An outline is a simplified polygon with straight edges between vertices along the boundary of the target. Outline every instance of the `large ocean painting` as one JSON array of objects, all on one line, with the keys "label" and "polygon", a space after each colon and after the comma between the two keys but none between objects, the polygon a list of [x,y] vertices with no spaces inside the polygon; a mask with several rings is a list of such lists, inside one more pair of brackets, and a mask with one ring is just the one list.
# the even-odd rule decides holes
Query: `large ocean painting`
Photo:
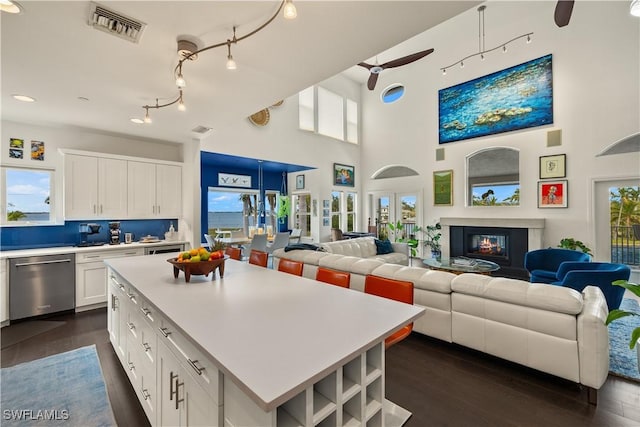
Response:
[{"label": "large ocean painting", "polygon": [[515,130],[552,124],[553,119],[552,54],[500,71],[454,86],[439,90],[439,143],[441,144]]}]

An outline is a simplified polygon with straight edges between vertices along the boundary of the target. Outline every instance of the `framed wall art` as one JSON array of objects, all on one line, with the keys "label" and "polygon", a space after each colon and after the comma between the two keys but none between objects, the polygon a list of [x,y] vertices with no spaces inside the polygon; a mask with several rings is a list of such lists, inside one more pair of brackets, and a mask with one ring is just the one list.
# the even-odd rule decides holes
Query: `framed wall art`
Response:
[{"label": "framed wall art", "polygon": [[355,174],[353,166],[344,165],[336,163],[334,163],[333,168],[333,183],[334,185],[354,187],[355,183]]},{"label": "framed wall art", "polygon": [[540,156],[540,161],[539,178],[542,179],[558,178],[562,178],[566,177],[566,154],[562,154],[558,155]]},{"label": "framed wall art", "polygon": [[31,142],[31,159],[33,160],[44,161],[45,159],[45,143],[41,141],[37,141],[33,140]]},{"label": "framed wall art", "polygon": [[304,189],[305,185],[305,176],[303,175],[297,175],[296,178],[296,189]]},{"label": "framed wall art", "polygon": [[551,180],[547,181],[538,181],[538,208],[564,208],[568,207],[568,180]]},{"label": "framed wall art", "polygon": [[553,123],[552,54],[463,83],[439,91],[439,143],[441,144],[522,129],[547,125]]},{"label": "framed wall art", "polygon": [[251,188],[251,175],[240,175],[224,173],[218,173],[218,186],[236,187],[247,188]]},{"label": "framed wall art", "polygon": [[445,170],[443,171],[434,171],[433,174],[434,196],[434,206],[449,206],[453,205],[453,170]]}]

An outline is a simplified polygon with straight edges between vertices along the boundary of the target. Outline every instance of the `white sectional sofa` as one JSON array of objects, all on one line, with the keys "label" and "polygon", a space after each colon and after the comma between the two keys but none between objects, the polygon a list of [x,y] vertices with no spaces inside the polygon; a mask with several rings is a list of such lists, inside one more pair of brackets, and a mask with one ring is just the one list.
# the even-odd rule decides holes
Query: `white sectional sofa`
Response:
[{"label": "white sectional sofa", "polygon": [[457,275],[447,272],[387,263],[378,260],[311,251],[296,250],[274,254],[275,269],[281,257],[305,262],[303,273],[305,277],[314,278],[319,266],[351,272],[350,288],[362,292],[367,273],[414,283],[414,304],[425,308],[425,314],[414,322],[414,331],[449,342],[456,343],[560,377],[588,386],[590,403],[596,403],[596,392],[606,381],[609,365],[609,343],[608,330],[604,323],[608,312],[605,298],[599,288],[589,286],[581,293],[569,288],[469,273]]}]

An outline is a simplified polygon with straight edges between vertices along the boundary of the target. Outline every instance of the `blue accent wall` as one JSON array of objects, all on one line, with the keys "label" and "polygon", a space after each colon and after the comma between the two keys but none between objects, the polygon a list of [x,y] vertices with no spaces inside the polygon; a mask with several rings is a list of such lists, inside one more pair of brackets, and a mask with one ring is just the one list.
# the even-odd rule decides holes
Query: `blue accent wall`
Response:
[{"label": "blue accent wall", "polygon": [[[81,242],[81,236],[79,232],[79,224],[93,223],[102,225],[99,233],[87,236],[87,242],[109,242],[108,223],[115,220],[97,220],[95,221],[66,221],[64,225],[42,226],[22,226],[16,227],[6,226],[0,227],[0,250],[4,251],[50,247],[73,246]],[[164,239],[164,233],[169,230],[171,222],[177,232],[178,228],[178,219],[148,219],[144,220],[120,220],[122,233],[119,239],[124,243],[124,232],[134,232],[134,240],[139,240],[142,236],[151,235]]]},{"label": "blue accent wall", "polygon": [[[257,168],[253,169],[249,169],[227,165],[222,166],[209,164],[205,162],[201,159],[201,239],[204,240],[203,234],[208,233],[208,215],[207,211],[208,207],[208,201],[207,196],[209,187],[219,187],[218,182],[218,173],[225,173],[251,176],[251,190],[258,190],[258,173]],[[282,185],[282,171],[263,171],[263,184],[264,190],[271,190],[280,192]],[[234,187],[227,187],[232,190],[242,190],[242,188]],[[264,192],[261,196],[264,201]]]}]

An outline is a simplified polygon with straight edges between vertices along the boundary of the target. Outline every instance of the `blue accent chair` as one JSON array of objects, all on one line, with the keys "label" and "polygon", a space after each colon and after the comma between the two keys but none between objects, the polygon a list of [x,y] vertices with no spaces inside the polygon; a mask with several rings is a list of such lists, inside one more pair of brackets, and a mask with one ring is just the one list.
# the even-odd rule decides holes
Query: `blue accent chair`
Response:
[{"label": "blue accent chair", "polygon": [[552,284],[572,288],[581,292],[586,286],[591,285],[599,287],[602,291],[606,299],[609,311],[619,308],[622,301],[625,288],[612,285],[612,282],[618,280],[629,280],[630,274],[630,269],[627,265],[601,262],[592,262],[588,263],[580,262],[563,262],[558,269],[558,281]]},{"label": "blue accent chair", "polygon": [[558,281],[557,271],[561,263],[568,261],[579,262],[588,262],[592,259],[589,255],[580,251],[560,248],[549,248],[530,251],[525,254],[524,262],[524,266],[530,275],[530,282],[535,283],[545,283],[550,284]]}]

